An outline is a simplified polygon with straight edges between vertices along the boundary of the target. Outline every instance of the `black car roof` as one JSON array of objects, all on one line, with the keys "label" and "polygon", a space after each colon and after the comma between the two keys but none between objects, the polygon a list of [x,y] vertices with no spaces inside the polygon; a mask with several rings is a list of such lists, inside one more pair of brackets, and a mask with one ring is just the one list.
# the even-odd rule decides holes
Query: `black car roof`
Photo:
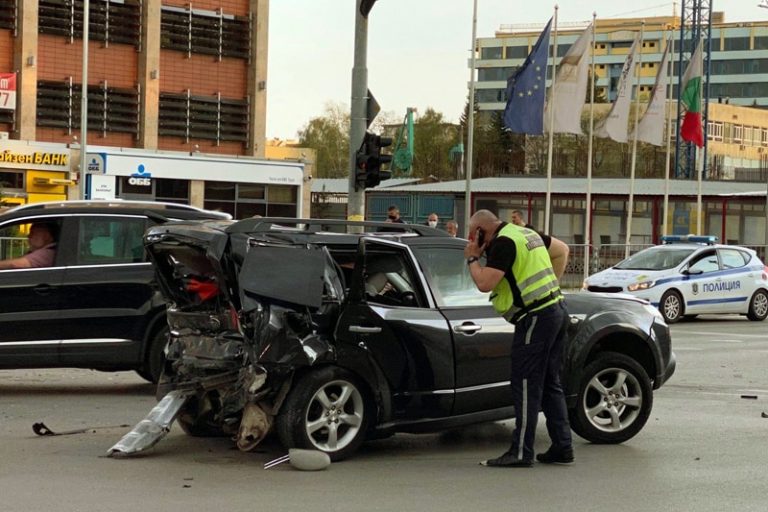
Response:
[{"label": "black car roof", "polygon": [[13,208],[1,214],[0,219],[8,219],[33,216],[39,214],[48,216],[61,214],[96,213],[143,214],[152,213],[160,216],[181,219],[232,219],[229,214],[204,210],[189,205],[148,201],[102,200],[75,200],[69,201],[34,203]]},{"label": "black car roof", "polygon": [[[452,237],[446,232],[432,227],[413,224],[395,224],[383,222],[361,221],[352,221],[329,219],[264,218],[243,219],[228,226],[226,230],[230,234],[241,233],[253,236],[278,236],[283,239],[326,245],[356,245],[361,236],[397,241],[409,245],[435,245],[435,242],[465,246],[466,240]],[[332,228],[346,228],[355,227],[363,228],[363,233],[343,233],[331,231]],[[401,231],[377,231],[381,229],[391,230],[396,229]]]}]

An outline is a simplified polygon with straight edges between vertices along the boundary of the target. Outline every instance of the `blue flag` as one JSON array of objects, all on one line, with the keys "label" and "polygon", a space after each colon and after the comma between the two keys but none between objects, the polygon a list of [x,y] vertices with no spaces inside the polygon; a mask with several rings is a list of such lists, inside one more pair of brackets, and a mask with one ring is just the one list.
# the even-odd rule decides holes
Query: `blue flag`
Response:
[{"label": "blue flag", "polygon": [[549,39],[552,20],[551,18],[523,65],[508,80],[506,92],[508,97],[504,113],[504,126],[513,132],[535,135],[543,135],[543,124],[547,65],[549,49]]}]

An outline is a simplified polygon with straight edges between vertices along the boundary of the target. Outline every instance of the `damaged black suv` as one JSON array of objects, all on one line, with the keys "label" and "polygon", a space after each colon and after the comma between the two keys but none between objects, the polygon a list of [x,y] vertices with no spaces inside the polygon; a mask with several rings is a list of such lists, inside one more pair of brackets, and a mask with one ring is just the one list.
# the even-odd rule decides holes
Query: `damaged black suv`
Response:
[{"label": "damaged black suv", "polygon": [[[175,416],[190,435],[231,435],[242,450],[252,449],[273,428],[286,448],[299,447],[323,450],[335,461],[351,454],[364,440],[401,432],[433,431],[473,423],[506,419],[514,416],[509,388],[510,348],[514,327],[495,314],[486,295],[475,288],[462,253],[466,242],[427,227],[401,225],[402,232],[349,234],[330,231],[376,229],[390,224],[264,218],[238,221],[181,222],[151,227],[144,239],[167,301],[171,336],[158,393],[167,427]],[[640,299],[567,293],[571,321],[562,374],[574,432],[595,443],[619,443],[634,437],[646,423],[652,407],[653,392],[671,376],[676,366],[668,328],[657,310]],[[153,445],[155,440],[117,448],[129,452]]]}]

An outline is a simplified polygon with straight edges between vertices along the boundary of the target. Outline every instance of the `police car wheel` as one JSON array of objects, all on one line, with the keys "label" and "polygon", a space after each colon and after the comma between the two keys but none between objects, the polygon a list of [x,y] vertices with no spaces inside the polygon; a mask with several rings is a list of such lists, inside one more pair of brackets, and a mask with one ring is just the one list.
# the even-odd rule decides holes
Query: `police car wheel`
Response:
[{"label": "police car wheel", "polygon": [[763,321],[768,315],[768,294],[765,290],[761,289],[755,292],[751,298],[747,315],[748,319],[754,321]]},{"label": "police car wheel", "polygon": [[684,315],[684,308],[681,295],[676,290],[670,290],[664,293],[659,304],[659,309],[667,324],[677,323]]},{"label": "police car wheel", "polygon": [[579,382],[576,406],[569,411],[571,426],[574,432],[588,441],[599,444],[614,444],[621,443],[633,437],[643,428],[651,412],[653,399],[651,382],[642,366],[632,358],[623,354],[612,352],[601,353],[586,367]]}]

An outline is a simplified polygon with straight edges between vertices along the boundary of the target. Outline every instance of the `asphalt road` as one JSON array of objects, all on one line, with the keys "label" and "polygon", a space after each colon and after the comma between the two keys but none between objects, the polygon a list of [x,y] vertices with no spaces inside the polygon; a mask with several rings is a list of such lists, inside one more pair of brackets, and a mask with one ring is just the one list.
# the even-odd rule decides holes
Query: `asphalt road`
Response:
[{"label": "asphalt road", "polygon": [[[765,324],[739,318],[719,317],[673,325],[673,339],[679,366],[670,383],[656,393],[654,409],[644,431],[627,443],[616,446],[590,445],[577,437],[575,465],[567,466],[538,465],[531,469],[482,468],[477,462],[506,450],[510,435],[509,423],[497,423],[432,435],[399,435],[365,445],[357,456],[320,472],[300,472],[286,465],[263,471],[262,463],[284,454],[276,441],[267,441],[258,453],[240,453],[228,439],[189,438],[177,427],[148,454],[130,459],[110,459],[103,456],[128,428],[107,428],[69,436],[39,437],[32,434],[32,423],[43,420],[53,431],[137,423],[155,403],[151,386],[132,373],[103,373],[81,370],[34,370],[0,371],[0,512],[259,510],[424,511],[480,510],[571,511],[768,511],[768,419],[760,415],[768,410],[768,341]],[[542,420],[536,446],[543,451],[548,444]]]}]

